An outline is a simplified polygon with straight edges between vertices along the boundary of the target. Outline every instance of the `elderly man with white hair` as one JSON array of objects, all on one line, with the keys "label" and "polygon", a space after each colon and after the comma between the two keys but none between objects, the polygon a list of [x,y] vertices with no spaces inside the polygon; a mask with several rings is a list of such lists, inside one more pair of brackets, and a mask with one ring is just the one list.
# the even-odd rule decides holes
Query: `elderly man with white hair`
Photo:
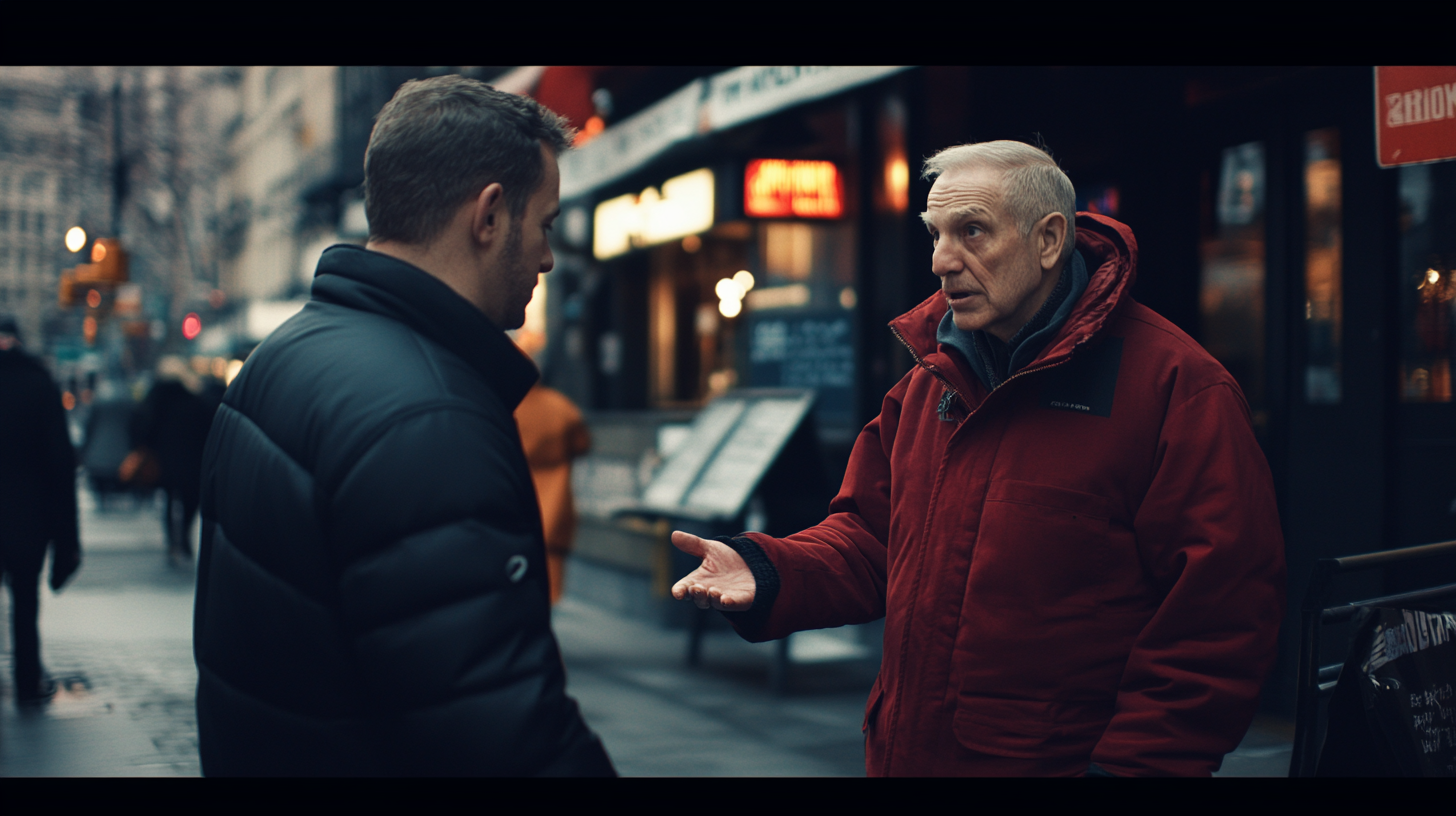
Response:
[{"label": "elderly man with white hair", "polygon": [[872,775],[1077,776],[1210,775],[1245,734],[1273,659],[1285,602],[1282,538],[1269,469],[1254,436],[1246,402],[1236,381],[1188,335],[1132,298],[1138,247],[1130,227],[1103,216],[1076,212],[1073,185],[1046,152],[1019,142],[1000,141],[951,147],[926,160],[925,177],[934,179],[923,218],[934,244],[932,268],[942,290],[890,324],[916,361],[857,440],[841,489],[822,524],[782,539],[753,532],[710,541],[677,531],[673,543],[704,562],[672,588],[675,597],[724,611],[744,638],[760,642],[803,630],[886,619],[883,660],[864,717],[867,771]]}]

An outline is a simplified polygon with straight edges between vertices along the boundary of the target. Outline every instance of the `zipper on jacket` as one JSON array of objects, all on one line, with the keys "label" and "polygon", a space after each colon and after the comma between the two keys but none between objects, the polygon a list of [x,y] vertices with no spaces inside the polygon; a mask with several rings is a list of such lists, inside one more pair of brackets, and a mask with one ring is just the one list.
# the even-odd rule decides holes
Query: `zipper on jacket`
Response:
[{"label": "zipper on jacket", "polygon": [[953,421],[953,417],[949,416],[949,411],[952,406],[953,396],[954,392],[948,388],[944,393],[938,405],[937,410],[938,417],[942,421]]},{"label": "zipper on jacket", "polygon": [[917,365],[928,371],[942,384],[944,391],[937,409],[939,418],[943,421],[955,421],[954,417],[950,416],[950,409],[958,398],[968,411],[970,406],[961,396],[958,391],[940,371],[937,367],[926,362],[903,336],[896,327],[890,326],[891,332],[907,349]]}]

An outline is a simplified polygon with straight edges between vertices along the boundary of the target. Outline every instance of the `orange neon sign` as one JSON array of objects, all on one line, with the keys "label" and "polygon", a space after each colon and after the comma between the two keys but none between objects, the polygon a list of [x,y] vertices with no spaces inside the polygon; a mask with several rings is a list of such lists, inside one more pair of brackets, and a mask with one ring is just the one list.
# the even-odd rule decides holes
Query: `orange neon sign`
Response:
[{"label": "orange neon sign", "polygon": [[774,218],[839,218],[843,212],[843,180],[836,165],[829,161],[803,160],[757,159],[749,162],[745,175],[744,211],[748,216]]}]

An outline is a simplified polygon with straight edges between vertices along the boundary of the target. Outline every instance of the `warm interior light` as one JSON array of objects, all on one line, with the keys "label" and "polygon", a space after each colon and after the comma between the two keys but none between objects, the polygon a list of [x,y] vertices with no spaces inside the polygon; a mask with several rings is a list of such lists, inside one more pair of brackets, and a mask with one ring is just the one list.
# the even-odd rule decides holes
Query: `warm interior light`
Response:
[{"label": "warm interior light", "polygon": [[718,308],[720,313],[726,318],[733,318],[739,315],[742,309],[742,301],[739,299],[722,299],[719,303]]},{"label": "warm interior light", "polygon": [[755,284],[755,279],[751,272],[745,270],[741,270],[734,274],[732,279],[739,287],[745,293],[752,290]]},{"label": "warm interior light", "polygon": [[243,366],[243,361],[235,359],[228,362],[225,373],[225,382],[228,386],[235,379]]},{"label": "warm interior light", "polygon": [[904,212],[908,207],[909,168],[906,158],[902,155],[895,155],[886,162],[885,169],[885,183],[887,199],[892,210],[896,212]]},{"label": "warm interior light", "polygon": [[1428,269],[1426,277],[1428,283],[1433,284],[1433,285],[1439,283],[1440,275],[1438,271],[1434,269]]},{"label": "warm interior light", "polygon": [[99,308],[101,304],[101,296],[98,290],[92,289],[88,291],[86,298],[87,305],[91,308]]},{"label": "warm interior light", "polygon": [[105,245],[99,242],[93,245],[91,253],[91,259],[93,263],[99,263],[105,259],[107,252]]},{"label": "warm interior light", "polygon": [[69,411],[74,409],[76,402],[74,395],[68,391],[62,394],[62,405],[65,410]]},{"label": "warm interior light", "polygon": [[85,246],[87,236],[84,230],[78,226],[74,226],[67,231],[65,238],[65,244],[68,250],[73,253],[78,252]]},{"label": "warm interior light", "polygon": [[746,298],[755,310],[762,310],[779,308],[800,307],[808,305],[812,293],[806,284],[791,284],[791,285],[767,287],[757,289]]},{"label": "warm interior light", "polygon": [[727,300],[741,300],[745,293],[743,289],[737,281],[731,278],[723,278],[718,281],[715,287],[715,293],[720,299]]}]

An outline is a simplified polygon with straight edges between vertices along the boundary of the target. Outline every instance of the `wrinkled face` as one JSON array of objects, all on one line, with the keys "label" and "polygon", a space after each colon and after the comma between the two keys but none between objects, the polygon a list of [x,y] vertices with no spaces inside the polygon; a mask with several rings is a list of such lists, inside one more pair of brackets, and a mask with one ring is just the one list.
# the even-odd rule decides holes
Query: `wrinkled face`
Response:
[{"label": "wrinkled face", "polygon": [[559,212],[559,171],[554,153],[542,146],[544,169],[542,181],[527,203],[519,219],[513,220],[500,256],[505,276],[504,320],[501,329],[516,329],[524,324],[526,307],[530,301],[539,276],[550,271],[554,264],[554,257],[547,239]]},{"label": "wrinkled face", "polygon": [[942,288],[957,327],[964,331],[985,330],[1007,341],[1032,318],[1040,304],[1037,294],[1044,280],[1033,234],[1025,237],[1002,203],[1002,179],[996,170],[975,167],[948,171],[936,179],[929,194],[926,211],[922,216],[934,243],[932,272],[941,278]]}]

